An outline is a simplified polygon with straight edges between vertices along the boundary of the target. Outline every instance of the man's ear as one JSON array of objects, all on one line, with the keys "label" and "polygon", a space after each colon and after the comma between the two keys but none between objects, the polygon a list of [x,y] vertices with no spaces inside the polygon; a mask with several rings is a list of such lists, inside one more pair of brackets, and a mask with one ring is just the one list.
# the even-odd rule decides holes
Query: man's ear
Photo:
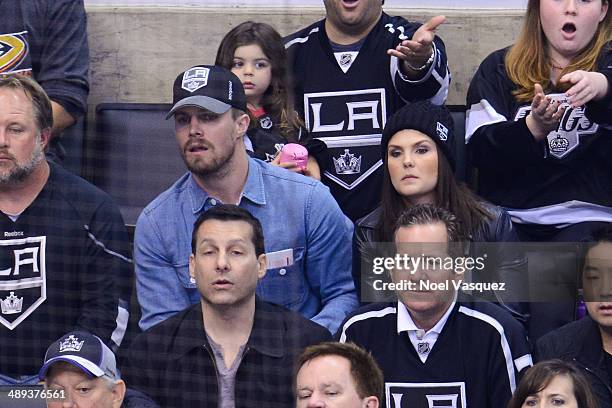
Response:
[{"label": "man's ear", "polygon": [[250,118],[248,114],[244,113],[243,112],[236,120],[237,131],[240,136],[242,137],[247,131],[249,127],[250,122]]},{"label": "man's ear", "polygon": [[371,396],[364,398],[362,401],[362,408],[379,408],[380,404],[378,398],[375,396]]},{"label": "man's ear", "polygon": [[48,128],[41,130],[40,133],[41,146],[43,150],[46,148],[49,143],[51,138],[52,130],[51,128]]},{"label": "man's ear", "polygon": [[262,254],[258,256],[258,278],[261,279],[265,276],[267,268],[268,263],[267,258],[265,254]]},{"label": "man's ear", "polygon": [[115,385],[112,391],[112,404],[113,408],[120,408],[122,404],[126,391],[126,386],[123,380],[118,380],[115,384]]}]

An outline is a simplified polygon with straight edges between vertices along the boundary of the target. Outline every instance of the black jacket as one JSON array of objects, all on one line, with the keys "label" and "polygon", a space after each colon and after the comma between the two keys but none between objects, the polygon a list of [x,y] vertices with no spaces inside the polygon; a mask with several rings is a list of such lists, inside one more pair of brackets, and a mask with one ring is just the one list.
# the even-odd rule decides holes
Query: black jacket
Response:
[{"label": "black jacket", "polygon": [[[158,324],[138,336],[131,344],[123,374],[127,384],[151,397],[163,408],[180,407],[218,407],[218,375],[211,347],[207,339],[202,317],[202,306],[198,303]],[[235,404],[237,408],[282,407],[293,407],[295,402],[292,388],[293,365],[303,348],[309,345],[331,340],[331,335],[326,329],[304,318],[297,313],[269,303],[257,301],[253,326],[244,354],[236,373],[235,392]]]},{"label": "black jacket", "polygon": [[543,336],[537,341],[535,357],[539,361],[555,358],[572,361],[583,369],[590,383],[598,398],[601,408],[612,408],[612,389],[607,371],[604,351],[598,325],[589,315],[580,320],[568,324]]},{"label": "black jacket", "polygon": [[[479,248],[477,243],[496,243],[515,242],[519,241],[514,230],[510,217],[504,210],[490,203],[482,202],[483,206],[492,216],[491,220],[487,222],[479,229],[473,232],[470,238],[471,243],[470,254],[473,258],[486,251],[487,255],[486,265],[493,265],[492,269],[480,275],[474,274],[475,281],[486,282],[506,282],[506,287],[504,292],[497,291],[487,299],[498,303],[506,309],[525,326],[528,319],[528,303],[517,301],[527,299],[528,287],[527,262],[525,256],[512,245],[489,245]],[[357,292],[362,300],[366,298],[376,301],[390,300],[378,298],[381,293],[372,290],[373,281],[378,278],[371,273],[361,279],[362,260],[365,265],[371,265],[373,254],[375,250],[372,244],[375,240],[375,231],[380,219],[382,209],[379,207],[356,222],[353,238],[353,265],[352,272]],[[361,286],[362,281],[369,283],[365,288]],[[494,249],[494,253],[490,253],[490,249]],[[369,267],[364,269],[371,270]]]}]

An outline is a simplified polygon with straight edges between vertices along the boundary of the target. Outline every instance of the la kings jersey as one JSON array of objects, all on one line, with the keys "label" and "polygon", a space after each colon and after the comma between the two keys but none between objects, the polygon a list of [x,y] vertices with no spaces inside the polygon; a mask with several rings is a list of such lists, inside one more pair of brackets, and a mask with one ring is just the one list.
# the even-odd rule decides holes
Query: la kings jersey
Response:
[{"label": "la kings jersey", "polygon": [[[285,137],[281,135],[279,121],[266,112],[262,109],[259,111],[250,111],[255,118],[255,125],[247,131],[247,135],[252,145],[252,152],[248,151],[251,156],[267,162],[273,161],[276,156],[289,141]],[[327,150],[325,144],[317,139],[313,139],[309,134],[301,129],[295,131],[295,137],[299,140],[296,142],[302,145],[307,149],[309,155],[315,158],[317,162],[321,162],[327,158]]]},{"label": "la kings jersey", "polygon": [[78,328],[92,332],[108,343],[120,344],[127,325],[127,303],[120,303],[120,298],[128,300],[131,293],[131,262],[127,232],[117,208],[108,195],[57,165],[50,163],[51,173],[45,186],[30,206],[23,211],[15,221],[0,211],[0,348],[2,355],[0,359],[0,374],[15,377],[36,374],[42,364],[47,347],[65,333]]},{"label": "la kings jersey", "polygon": [[[467,97],[468,114],[466,124],[466,140],[471,151],[474,163],[478,168],[480,193],[489,200],[507,208],[516,221],[527,223],[550,224],[570,224],[583,221],[612,221],[612,99],[611,93],[602,101],[592,102],[575,109],[568,107],[556,131],[551,132],[544,141],[537,143],[527,127],[525,119],[529,112],[531,103],[518,103],[511,92],[517,87],[507,76],[504,64],[507,48],[491,53],[481,64],[470,85]],[[612,78],[612,53],[606,52],[599,60],[599,71],[607,75],[609,83]],[[546,93],[562,101],[563,95],[552,90]]]},{"label": "la kings jersey", "polygon": [[286,38],[285,46],[288,52],[290,66],[293,70],[294,90],[297,111],[302,115],[308,131],[312,136],[326,142],[330,155],[321,180],[328,186],[344,212],[354,221],[376,208],[379,200],[382,177],[380,145],[381,134],[388,117],[405,104],[415,100],[429,99],[440,105],[446,98],[450,77],[447,66],[444,44],[439,38],[435,38],[436,58],[431,68],[420,81],[412,82],[404,79],[398,69],[398,58],[387,55],[387,50],[395,47],[403,40],[410,39],[421,24],[409,22],[400,17],[392,17],[383,13],[380,20],[365,39],[358,53],[343,53],[336,58],[325,31],[325,20],[320,21]]},{"label": "la kings jersey", "polygon": [[[338,334],[339,342],[353,342],[371,352],[384,373],[386,408],[497,408],[506,406],[516,387],[521,372],[532,364],[528,343],[521,326],[505,311],[493,304],[486,302],[474,302],[467,300],[462,302],[456,302],[433,347],[416,350],[405,330],[398,333],[398,308],[404,306],[397,303],[384,303],[372,304],[358,310],[349,316],[342,325]],[[424,352],[429,353],[424,363],[418,355]]]}]

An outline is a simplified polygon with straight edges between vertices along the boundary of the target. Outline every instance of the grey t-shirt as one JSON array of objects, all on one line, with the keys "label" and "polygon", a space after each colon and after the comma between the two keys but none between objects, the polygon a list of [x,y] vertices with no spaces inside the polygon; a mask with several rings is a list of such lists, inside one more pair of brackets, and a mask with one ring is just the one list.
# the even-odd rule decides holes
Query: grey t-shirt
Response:
[{"label": "grey t-shirt", "polygon": [[237,370],[242,360],[246,348],[246,344],[241,346],[235,359],[231,367],[227,368],[223,356],[222,346],[216,343],[207,335],[208,342],[211,346],[215,360],[219,383],[218,408],[235,408],[235,379]]}]

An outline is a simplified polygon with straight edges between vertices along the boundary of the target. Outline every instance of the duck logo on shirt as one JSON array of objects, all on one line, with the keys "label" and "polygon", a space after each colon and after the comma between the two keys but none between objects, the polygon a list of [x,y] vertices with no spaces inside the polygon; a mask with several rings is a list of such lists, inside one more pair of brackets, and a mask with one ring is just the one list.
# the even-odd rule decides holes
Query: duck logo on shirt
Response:
[{"label": "duck logo on shirt", "polygon": [[46,299],[46,236],[41,236],[31,237],[0,240],[0,323],[10,330],[14,329],[38,308]]},{"label": "duck logo on shirt", "polygon": [[32,71],[28,61],[28,55],[29,49],[26,37],[27,31],[16,33],[0,34],[0,75],[18,73],[28,73]]},{"label": "duck logo on shirt", "polygon": [[419,383],[393,383],[387,382],[385,385],[386,407],[391,408],[403,408],[407,407],[414,408],[467,408],[465,382],[460,382],[436,383],[435,382]]}]

